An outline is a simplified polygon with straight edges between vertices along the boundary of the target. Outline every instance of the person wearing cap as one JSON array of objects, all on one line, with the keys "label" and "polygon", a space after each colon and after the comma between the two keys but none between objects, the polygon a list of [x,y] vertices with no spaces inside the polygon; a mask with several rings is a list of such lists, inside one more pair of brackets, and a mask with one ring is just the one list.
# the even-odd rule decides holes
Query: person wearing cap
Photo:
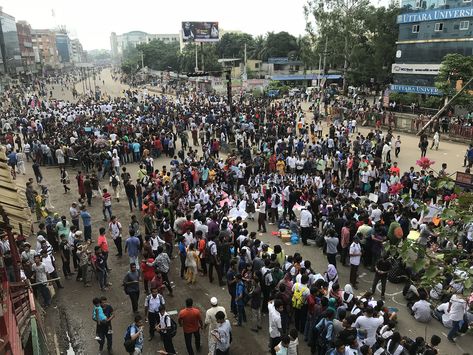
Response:
[{"label": "person wearing cap", "polygon": [[223,312],[226,319],[226,311],[224,307],[218,305],[218,301],[216,297],[211,297],[210,302],[211,306],[206,312],[204,324],[204,328],[208,328],[208,343],[209,355],[213,355],[215,353],[216,341],[215,337],[211,336],[213,331],[218,328],[218,324],[216,318],[217,312]]}]

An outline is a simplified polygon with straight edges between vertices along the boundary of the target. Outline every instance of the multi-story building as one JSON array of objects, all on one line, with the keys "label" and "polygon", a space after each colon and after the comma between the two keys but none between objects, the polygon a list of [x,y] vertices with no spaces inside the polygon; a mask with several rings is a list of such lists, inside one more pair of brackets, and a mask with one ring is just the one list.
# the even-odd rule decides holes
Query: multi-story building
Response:
[{"label": "multi-story building", "polygon": [[23,71],[21,56],[20,46],[18,38],[16,22],[14,17],[2,11],[2,8],[0,7],[0,71],[2,73],[6,73],[10,75],[17,75]]},{"label": "multi-story building", "polygon": [[457,53],[467,56],[473,55],[473,11],[472,0],[401,0],[401,13],[396,21],[399,25],[399,37],[397,43],[396,62],[392,65],[393,83],[390,87],[391,91],[435,95],[441,94],[435,86],[436,77],[441,63],[446,54]]},{"label": "multi-story building", "polygon": [[71,41],[71,61],[74,63],[80,63],[84,62],[84,53],[82,45],[78,39],[74,39],[72,40]]},{"label": "multi-story building", "polygon": [[56,31],[56,45],[59,57],[59,61],[64,64],[66,63],[70,63],[71,61],[71,41],[67,33],[67,32],[58,31],[57,33]]},{"label": "multi-story building", "polygon": [[22,63],[26,74],[36,73],[35,58],[35,54],[33,48],[32,38],[31,31],[31,26],[25,21],[18,21],[16,25],[17,28],[18,38],[20,49]]},{"label": "multi-story building", "polygon": [[160,40],[166,43],[179,43],[180,39],[180,34],[150,34],[145,32],[139,31],[132,31],[119,35],[114,32],[111,33],[110,40],[112,56],[115,59],[120,58],[127,49],[135,47],[140,44],[152,42],[150,41],[154,40]]},{"label": "multi-story building", "polygon": [[60,65],[58,51],[56,45],[56,35],[54,31],[46,29],[34,29],[31,31],[32,35],[32,39],[33,47],[35,54],[35,62],[41,64],[44,69],[57,69]]}]

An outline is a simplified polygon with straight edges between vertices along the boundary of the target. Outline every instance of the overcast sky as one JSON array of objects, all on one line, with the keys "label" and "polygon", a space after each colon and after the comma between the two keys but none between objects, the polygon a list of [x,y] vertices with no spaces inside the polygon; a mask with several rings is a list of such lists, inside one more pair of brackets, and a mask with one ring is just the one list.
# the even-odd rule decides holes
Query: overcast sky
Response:
[{"label": "overcast sky", "polygon": [[[111,32],[119,34],[134,30],[139,30],[151,33],[178,33],[181,21],[218,21],[221,29],[230,30],[238,30],[255,35],[264,34],[269,31],[286,31],[297,36],[305,33],[305,21],[303,11],[304,0],[242,0],[236,1],[220,0],[99,0],[4,0],[0,4],[5,12],[13,16],[18,20],[25,20],[30,23],[33,28],[52,28],[65,24],[72,38],[79,38],[85,50],[98,49],[110,49],[109,37]],[[375,4],[379,0],[372,0]]]}]

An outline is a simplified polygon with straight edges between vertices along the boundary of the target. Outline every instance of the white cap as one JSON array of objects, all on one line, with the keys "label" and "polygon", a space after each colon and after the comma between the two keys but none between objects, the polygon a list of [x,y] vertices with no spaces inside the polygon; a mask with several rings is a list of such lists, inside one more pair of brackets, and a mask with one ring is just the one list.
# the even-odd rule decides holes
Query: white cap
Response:
[{"label": "white cap", "polygon": [[212,297],[210,300],[210,302],[212,306],[216,306],[218,303],[218,301],[216,297]]}]

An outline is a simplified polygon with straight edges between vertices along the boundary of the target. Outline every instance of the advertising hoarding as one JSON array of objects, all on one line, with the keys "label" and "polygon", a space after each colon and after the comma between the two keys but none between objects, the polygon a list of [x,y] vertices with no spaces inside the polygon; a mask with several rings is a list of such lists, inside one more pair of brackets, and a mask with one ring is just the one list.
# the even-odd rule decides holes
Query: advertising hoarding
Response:
[{"label": "advertising hoarding", "polygon": [[217,42],[219,39],[219,33],[218,22],[198,22],[186,21],[181,24],[182,38],[183,42]]},{"label": "advertising hoarding", "polygon": [[394,63],[392,66],[392,74],[411,74],[432,75],[438,75],[440,66],[440,64],[401,64]]}]

